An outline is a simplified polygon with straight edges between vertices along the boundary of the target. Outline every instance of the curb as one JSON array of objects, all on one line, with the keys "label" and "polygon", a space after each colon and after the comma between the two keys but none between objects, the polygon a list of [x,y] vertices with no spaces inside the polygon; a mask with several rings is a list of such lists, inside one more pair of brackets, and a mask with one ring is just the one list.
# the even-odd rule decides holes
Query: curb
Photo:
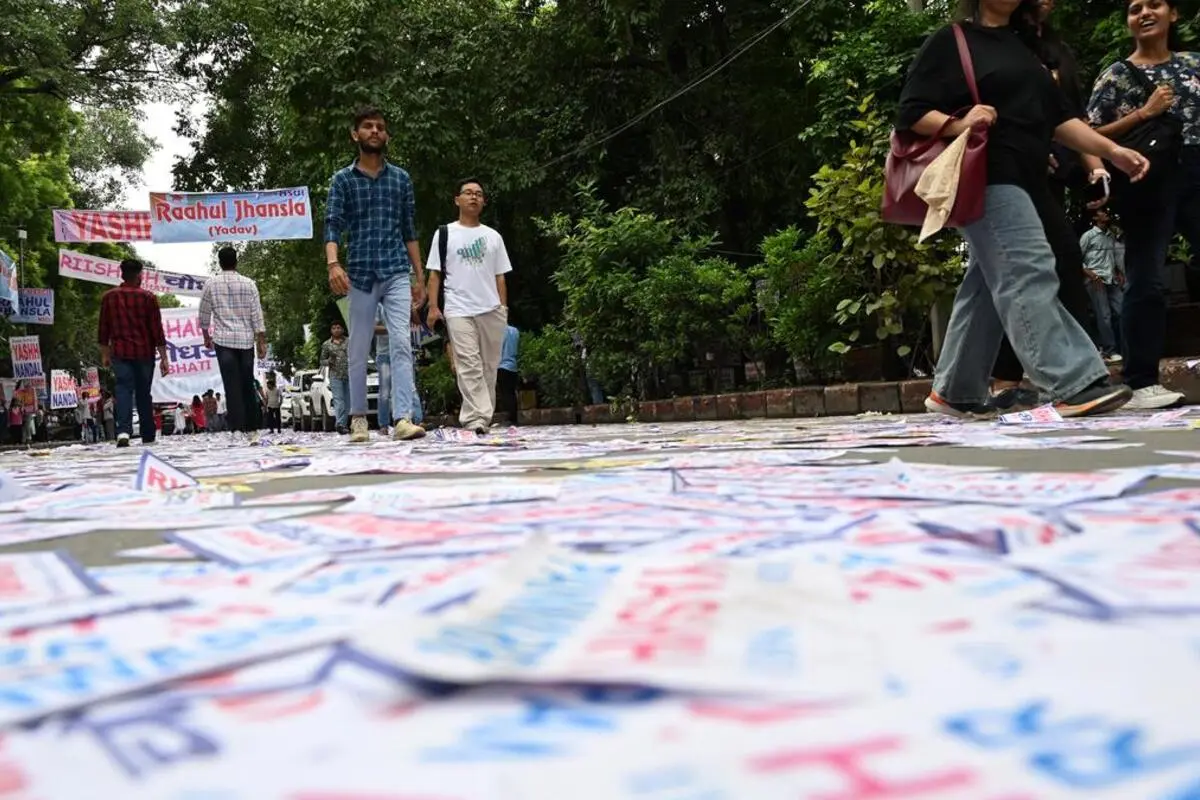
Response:
[{"label": "curb", "polygon": [[[521,425],[538,426],[575,424],[579,423],[592,425],[625,423],[630,416],[642,422],[703,421],[767,418],[807,418],[829,416],[851,416],[867,412],[884,414],[925,413],[924,402],[932,389],[932,380],[923,379],[897,382],[850,383],[828,386],[809,386],[638,402],[629,407],[614,409],[607,405],[591,405],[569,408],[532,409],[520,411]],[[1188,404],[1200,403],[1200,363],[1195,369],[1189,368],[1187,358],[1163,359],[1160,365],[1160,377],[1165,388],[1184,393]],[[430,425],[456,426],[456,420],[451,415],[426,418]],[[1115,381],[1120,381],[1120,365],[1109,369]]]}]

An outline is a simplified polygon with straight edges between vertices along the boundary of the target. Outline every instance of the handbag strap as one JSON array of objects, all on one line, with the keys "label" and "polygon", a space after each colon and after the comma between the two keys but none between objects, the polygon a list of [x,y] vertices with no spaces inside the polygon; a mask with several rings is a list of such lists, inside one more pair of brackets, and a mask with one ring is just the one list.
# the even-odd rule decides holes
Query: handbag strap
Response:
[{"label": "handbag strap", "polygon": [[1135,81],[1143,90],[1147,92],[1147,100],[1153,94],[1157,87],[1145,74],[1142,70],[1135,65],[1130,60],[1126,59],[1121,62],[1131,74]]},{"label": "handbag strap", "polygon": [[961,25],[955,24],[953,28],[963,72],[975,105],[982,105],[978,90],[972,57]]}]

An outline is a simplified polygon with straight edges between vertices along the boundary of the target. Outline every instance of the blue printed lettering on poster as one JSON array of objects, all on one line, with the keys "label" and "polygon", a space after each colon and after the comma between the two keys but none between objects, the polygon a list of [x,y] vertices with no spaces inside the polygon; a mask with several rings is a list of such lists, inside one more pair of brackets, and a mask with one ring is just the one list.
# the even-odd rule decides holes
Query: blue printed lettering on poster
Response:
[{"label": "blue printed lettering on poster", "polygon": [[783,626],[761,631],[750,640],[745,659],[748,668],[762,672],[792,672],[798,667],[799,657],[795,633],[791,627]]},{"label": "blue printed lettering on poster", "polygon": [[585,745],[598,736],[615,733],[619,726],[618,715],[604,707],[651,702],[662,695],[660,691],[640,689],[618,690],[601,689],[582,691],[582,702],[551,696],[530,694],[521,696],[522,708],[489,717],[463,731],[460,741],[448,746],[428,748],[422,753],[422,759],[429,762],[448,763],[474,763],[494,761],[529,760],[575,755],[576,745]]},{"label": "blue printed lettering on poster", "polygon": [[212,757],[220,753],[220,739],[199,729],[187,718],[193,708],[192,701],[170,697],[151,707],[139,707],[134,713],[118,712],[115,716],[104,717],[105,711],[83,714],[67,723],[62,735],[92,734],[124,773],[133,779],[141,779],[153,772],[175,764]]},{"label": "blue printed lettering on poster", "polygon": [[987,643],[963,645],[956,648],[957,652],[974,667],[985,674],[1003,680],[1014,678],[1021,674],[1024,669],[1023,661],[1008,651],[1004,645]]},{"label": "blue printed lettering on poster", "polygon": [[[61,639],[53,639],[43,643],[10,645],[0,647],[0,667],[24,667],[36,663],[40,664],[47,663],[52,664],[69,660],[84,655],[90,656],[109,652],[109,640],[103,636],[69,637]],[[35,653],[41,657],[35,659]]]},{"label": "blue printed lettering on poster", "polygon": [[310,596],[326,595],[336,589],[358,585],[372,579],[391,575],[397,570],[391,565],[371,565],[343,570],[316,574],[305,578],[287,587],[285,592]]},{"label": "blue printed lettering on poster", "polygon": [[293,635],[316,626],[318,621],[314,616],[301,618],[268,620],[248,629],[221,631],[202,635],[187,646],[182,644],[165,648],[155,648],[142,653],[133,653],[87,664],[70,664],[51,672],[40,672],[4,681],[0,686],[0,709],[27,711],[53,705],[62,700],[80,700],[110,689],[133,685],[175,674],[192,662],[206,663],[216,655],[230,655],[247,649],[259,642],[276,637]]},{"label": "blue printed lettering on poster", "polygon": [[425,652],[464,656],[483,663],[490,663],[504,657],[525,668],[537,664],[593,610],[599,597],[604,593],[619,567],[570,564],[565,569],[532,579],[525,584],[524,591],[492,617],[477,623],[442,626],[433,638],[423,640],[417,645]]},{"label": "blue printed lettering on poster", "polygon": [[1098,715],[1080,716],[1051,723],[1047,720],[1049,701],[1027,703],[1014,711],[986,709],[967,712],[948,718],[943,725],[949,733],[983,748],[994,749],[1017,747],[1025,751],[1029,766],[1044,776],[1074,789],[1099,790],[1129,781],[1200,762],[1200,740],[1150,753],[1144,752],[1145,730],[1135,725],[1115,724]]}]

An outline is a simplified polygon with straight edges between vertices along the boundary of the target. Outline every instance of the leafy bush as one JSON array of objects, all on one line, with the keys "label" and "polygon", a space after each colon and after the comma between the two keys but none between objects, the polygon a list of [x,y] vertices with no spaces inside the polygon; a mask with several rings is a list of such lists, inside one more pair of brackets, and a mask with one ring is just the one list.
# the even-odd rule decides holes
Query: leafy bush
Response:
[{"label": "leafy bush", "polygon": [[728,261],[704,255],[714,245],[714,238],[688,235],[681,224],[627,206],[610,212],[596,196],[594,185],[584,184],[577,194],[582,213],[576,218],[561,214],[539,222],[544,233],[556,239],[562,256],[553,278],[564,297],[564,326],[579,335],[588,349],[589,371],[613,395],[645,396],[664,374],[684,372],[711,353],[740,359],[748,337],[748,321],[752,313],[750,276]]},{"label": "leafy bush", "polygon": [[857,291],[853,275],[837,270],[831,244],[825,235],[811,236],[793,226],[764,239],[760,246],[764,261],[755,271],[765,282],[759,299],[766,314],[771,337],[788,352],[799,370],[818,382],[828,382],[837,374],[842,357],[829,349],[839,338],[834,318],[834,308],[842,298]]},{"label": "leafy bush", "polygon": [[418,368],[417,385],[424,404],[424,412],[427,416],[456,413],[460,403],[455,375],[450,368],[449,361],[443,354],[430,363]]},{"label": "leafy bush", "polygon": [[549,326],[538,334],[522,334],[519,344],[518,368],[522,378],[536,385],[539,407],[559,407],[572,406],[581,401],[580,385],[582,378],[582,365],[569,333],[557,326]]},{"label": "leafy bush", "polygon": [[963,267],[959,237],[950,232],[940,234],[929,243],[918,244],[916,230],[883,222],[880,211],[883,189],[883,171],[890,127],[869,96],[859,104],[860,118],[849,123],[859,138],[851,142],[839,166],[823,166],[816,174],[807,205],[819,231],[834,246],[828,260],[830,268],[853,277],[854,288],[836,304],[835,317],[844,337],[830,346],[833,351],[845,353],[854,345],[889,341],[901,357],[912,349],[904,340],[917,340],[923,333],[906,330],[905,321],[926,320],[933,304],[953,294],[961,278]]}]

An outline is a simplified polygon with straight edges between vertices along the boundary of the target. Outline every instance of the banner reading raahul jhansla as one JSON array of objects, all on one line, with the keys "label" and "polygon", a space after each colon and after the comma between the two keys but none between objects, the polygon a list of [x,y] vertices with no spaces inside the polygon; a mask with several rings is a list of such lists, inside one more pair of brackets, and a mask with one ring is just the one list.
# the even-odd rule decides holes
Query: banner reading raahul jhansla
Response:
[{"label": "banner reading raahul jhansla", "polygon": [[151,238],[156,243],[211,242],[254,240],[312,239],[311,204],[306,186],[268,191],[232,193],[151,193]]}]

